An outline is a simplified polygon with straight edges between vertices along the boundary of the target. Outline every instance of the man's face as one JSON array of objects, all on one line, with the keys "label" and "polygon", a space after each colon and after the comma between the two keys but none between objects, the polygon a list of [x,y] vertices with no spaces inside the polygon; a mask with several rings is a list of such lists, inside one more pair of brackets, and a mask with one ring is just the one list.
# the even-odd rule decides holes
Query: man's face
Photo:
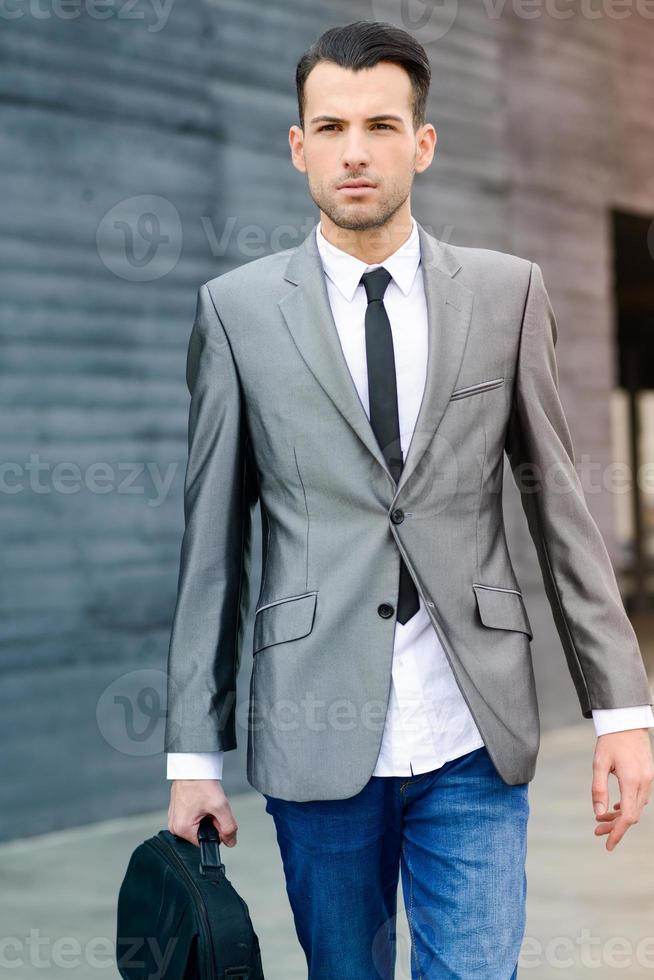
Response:
[{"label": "man's face", "polygon": [[[420,145],[422,131],[434,129],[429,125],[415,132],[412,115],[413,95],[410,77],[404,69],[393,63],[381,62],[372,68],[355,72],[329,62],[321,62],[310,72],[305,85],[304,130],[292,126],[290,137],[294,166],[307,174],[309,192],[315,204],[338,226],[345,229],[360,230],[381,227],[394,215],[409,197],[417,164],[421,170],[428,166],[433,154],[433,146],[428,139],[426,148]],[[369,181],[373,186],[362,187],[342,186],[357,179]]]}]

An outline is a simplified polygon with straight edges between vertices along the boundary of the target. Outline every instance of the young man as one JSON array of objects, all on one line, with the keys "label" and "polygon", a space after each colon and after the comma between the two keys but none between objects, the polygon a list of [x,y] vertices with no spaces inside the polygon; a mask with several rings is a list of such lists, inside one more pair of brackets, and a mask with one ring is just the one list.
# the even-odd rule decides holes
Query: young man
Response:
[{"label": "young man", "polygon": [[[212,814],[225,844],[235,845],[237,825],[221,785],[222,753],[236,748],[234,700],[249,577],[252,507],[260,499],[263,527],[263,574],[256,608],[248,733],[248,779],[265,797],[276,827],[296,929],[313,979],[393,977],[396,885],[401,871],[412,944],[413,976],[504,979],[515,978],[525,922],[527,793],[539,745],[539,721],[530,648],[532,629],[503,535],[501,500],[504,451],[509,456],[582,712],[598,729],[591,797],[610,851],[648,803],[654,769],[647,727],[654,725],[647,674],[602,539],[585,503],[558,389],[555,320],[538,264],[511,254],[449,245],[429,235],[411,215],[411,183],[432,162],[437,132],[424,118],[431,71],[425,51],[410,35],[385,23],[359,22],[326,32],[302,58],[296,70],[300,125],[290,127],[292,162],[307,178],[321,221],[300,245],[242,266],[201,286],[186,368],[191,400],[185,505],[186,525],[170,651],[166,747],[172,784],[169,829],[195,843],[200,817]],[[620,779],[621,805],[607,812],[609,771]]]}]

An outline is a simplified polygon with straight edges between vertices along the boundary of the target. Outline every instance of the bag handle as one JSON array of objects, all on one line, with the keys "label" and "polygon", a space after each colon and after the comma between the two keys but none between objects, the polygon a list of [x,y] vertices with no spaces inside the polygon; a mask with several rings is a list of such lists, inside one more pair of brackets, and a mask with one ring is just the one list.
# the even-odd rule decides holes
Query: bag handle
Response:
[{"label": "bag handle", "polygon": [[200,874],[211,877],[215,874],[225,875],[225,865],[221,862],[219,848],[220,840],[219,833],[215,826],[211,815],[205,815],[200,822],[197,833],[200,850],[200,859],[199,868]]}]

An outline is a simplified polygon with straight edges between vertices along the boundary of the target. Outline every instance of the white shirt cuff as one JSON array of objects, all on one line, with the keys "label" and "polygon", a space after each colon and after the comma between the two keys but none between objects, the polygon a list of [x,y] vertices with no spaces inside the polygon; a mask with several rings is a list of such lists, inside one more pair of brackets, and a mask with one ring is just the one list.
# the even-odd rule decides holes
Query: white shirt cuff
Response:
[{"label": "white shirt cuff", "polygon": [[597,736],[608,733],[639,728],[654,727],[654,715],[650,704],[609,709],[593,709],[592,714]]},{"label": "white shirt cuff", "polygon": [[220,750],[203,752],[183,752],[167,753],[167,779],[222,779],[224,751]]}]

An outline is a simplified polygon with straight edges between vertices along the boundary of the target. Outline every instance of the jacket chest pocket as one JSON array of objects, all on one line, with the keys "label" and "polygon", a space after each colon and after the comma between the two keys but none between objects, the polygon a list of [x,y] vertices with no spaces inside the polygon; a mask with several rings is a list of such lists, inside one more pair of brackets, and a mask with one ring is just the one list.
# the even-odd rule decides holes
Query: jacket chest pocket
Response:
[{"label": "jacket chest pocket", "polygon": [[450,401],[468,397],[486,391],[503,386],[505,381],[503,376],[494,378],[456,389],[452,393],[450,397]]},{"label": "jacket chest pocket", "polygon": [[293,596],[289,596],[263,604],[256,609],[253,632],[253,654],[266,647],[300,638],[309,634],[313,628],[317,596],[317,589]]}]

